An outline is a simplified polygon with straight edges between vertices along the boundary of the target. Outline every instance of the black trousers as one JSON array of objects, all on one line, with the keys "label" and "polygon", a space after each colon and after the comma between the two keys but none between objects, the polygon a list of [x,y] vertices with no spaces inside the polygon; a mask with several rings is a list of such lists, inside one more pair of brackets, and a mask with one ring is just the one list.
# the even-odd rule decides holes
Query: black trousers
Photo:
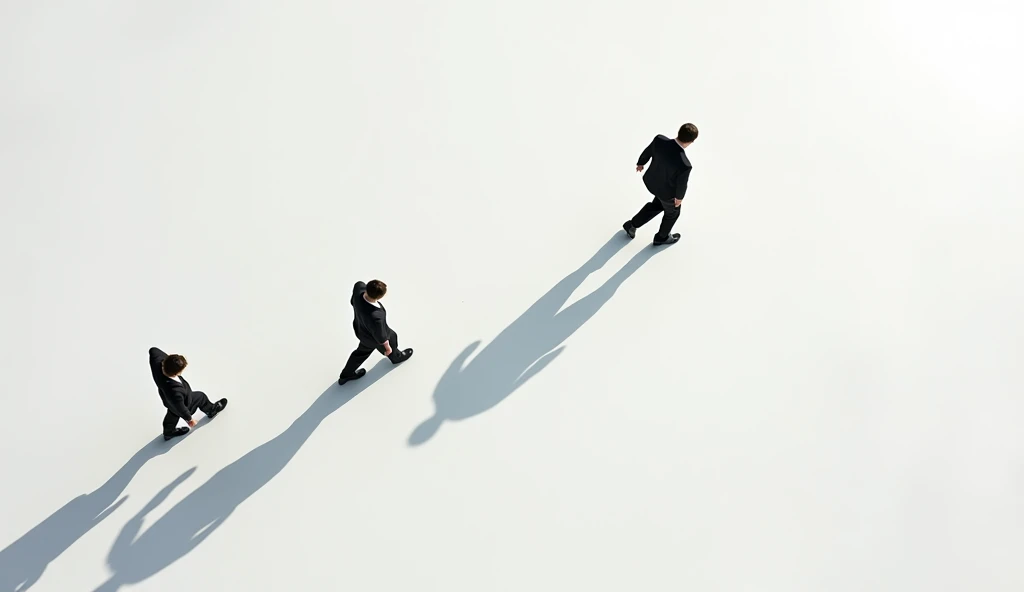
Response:
[{"label": "black trousers", "polygon": [[[351,377],[368,358],[374,350],[379,351],[382,355],[386,355],[383,346],[370,342],[360,341],[359,345],[351,354],[346,365],[341,372],[340,377]],[[392,355],[387,357],[394,363],[400,361],[401,357],[398,341],[398,334],[393,330],[389,332],[388,342],[392,350]]]},{"label": "black trousers", "polygon": [[[214,405],[209,399],[205,393],[201,391],[193,391],[186,402],[186,406],[190,414],[194,415],[199,410],[208,415],[214,411]],[[168,409],[163,420],[163,431],[165,435],[170,435],[176,430],[178,422],[181,418],[173,410]]]},{"label": "black trousers", "polygon": [[656,240],[664,240],[668,238],[671,231],[680,214],[680,207],[675,206],[672,198],[665,199],[656,197],[650,202],[645,204],[634,217],[629,221],[634,228],[639,228],[646,224],[660,213],[664,213],[659,230],[655,236]]}]

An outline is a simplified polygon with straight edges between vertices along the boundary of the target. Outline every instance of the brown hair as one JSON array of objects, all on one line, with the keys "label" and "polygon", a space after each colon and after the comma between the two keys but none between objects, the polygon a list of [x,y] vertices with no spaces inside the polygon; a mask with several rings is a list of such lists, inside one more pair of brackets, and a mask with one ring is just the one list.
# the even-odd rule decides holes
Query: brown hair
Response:
[{"label": "brown hair", "polygon": [[387,291],[387,287],[384,282],[375,279],[367,283],[366,293],[372,300],[377,300],[383,297]]},{"label": "brown hair", "polygon": [[162,370],[166,376],[171,377],[178,375],[187,367],[187,361],[184,356],[177,354],[170,354],[162,363]]},{"label": "brown hair", "polygon": [[698,137],[698,129],[693,123],[686,123],[680,127],[677,137],[678,140],[683,143],[692,142]]}]

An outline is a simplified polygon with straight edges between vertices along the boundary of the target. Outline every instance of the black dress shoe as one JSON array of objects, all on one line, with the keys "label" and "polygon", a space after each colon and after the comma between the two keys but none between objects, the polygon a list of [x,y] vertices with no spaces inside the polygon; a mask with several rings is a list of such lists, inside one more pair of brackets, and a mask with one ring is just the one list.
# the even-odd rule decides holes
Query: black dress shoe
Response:
[{"label": "black dress shoe", "polygon": [[339,385],[343,385],[351,380],[355,380],[362,377],[366,374],[366,370],[360,367],[355,373],[355,374],[347,377],[345,376],[340,376],[338,383]]},{"label": "black dress shoe", "polygon": [[679,241],[681,235],[678,233],[674,233],[667,238],[663,240],[656,238],[654,239],[653,244],[658,246],[663,245],[668,245],[673,244]]},{"label": "black dress shoe", "polygon": [[185,427],[180,427],[170,434],[164,434],[164,440],[167,441],[177,437],[183,436],[189,432],[189,428]]},{"label": "black dress shoe", "polygon": [[214,404],[214,410],[206,416],[211,420],[219,414],[227,405],[228,401],[226,398],[223,398]]},{"label": "black dress shoe", "polygon": [[623,224],[623,228],[629,238],[631,239],[635,238],[636,228],[632,226],[631,221],[628,221]]},{"label": "black dress shoe", "polygon": [[402,351],[401,355],[398,359],[393,361],[393,364],[398,364],[403,362],[409,359],[413,354],[413,348],[409,348]]}]

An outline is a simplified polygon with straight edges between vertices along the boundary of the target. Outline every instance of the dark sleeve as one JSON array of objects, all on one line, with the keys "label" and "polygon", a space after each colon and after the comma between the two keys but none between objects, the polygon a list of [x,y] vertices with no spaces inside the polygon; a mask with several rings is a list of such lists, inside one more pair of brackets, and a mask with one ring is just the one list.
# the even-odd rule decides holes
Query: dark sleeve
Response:
[{"label": "dark sleeve", "polygon": [[366,285],[365,282],[359,281],[355,283],[355,284],[352,291],[352,295],[354,296],[359,292],[364,289],[365,289]]},{"label": "dark sleeve", "polygon": [[368,329],[375,340],[378,344],[382,344],[389,339],[389,333],[386,327],[385,319],[385,315],[383,311],[378,309],[378,310],[372,313],[372,322]]},{"label": "dark sleeve", "polygon": [[158,348],[154,347],[149,349],[149,363],[155,380],[162,375],[162,363],[167,358],[167,354]]},{"label": "dark sleeve", "polygon": [[675,192],[675,199],[682,200],[685,195],[687,189],[688,181],[691,169],[690,167],[685,167],[677,176]]},{"label": "dark sleeve", "polygon": [[637,166],[642,166],[646,165],[653,156],[654,148],[654,140],[653,140],[641,154],[637,162]]},{"label": "dark sleeve", "polygon": [[193,420],[185,404],[185,393],[184,386],[176,382],[169,390],[168,397],[168,404],[173,411],[180,417],[186,421]]}]

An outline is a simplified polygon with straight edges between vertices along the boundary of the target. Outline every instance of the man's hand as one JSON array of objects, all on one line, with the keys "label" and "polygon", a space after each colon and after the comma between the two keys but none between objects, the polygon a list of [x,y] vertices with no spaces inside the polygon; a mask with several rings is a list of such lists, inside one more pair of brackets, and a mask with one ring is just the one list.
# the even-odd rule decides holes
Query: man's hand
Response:
[{"label": "man's hand", "polygon": [[385,349],[385,355],[389,357],[392,353],[392,349],[390,345],[388,340],[383,343],[384,351]]},{"label": "man's hand", "polygon": [[682,200],[680,199],[674,199],[674,203],[675,207],[680,207],[681,205]]},{"label": "man's hand", "polygon": [[190,428],[194,428],[197,424],[197,422],[194,418],[192,419],[187,421],[187,425],[188,424]]},{"label": "man's hand", "polygon": [[642,172],[644,168],[644,165],[637,165],[636,167],[636,171],[638,172]]}]

